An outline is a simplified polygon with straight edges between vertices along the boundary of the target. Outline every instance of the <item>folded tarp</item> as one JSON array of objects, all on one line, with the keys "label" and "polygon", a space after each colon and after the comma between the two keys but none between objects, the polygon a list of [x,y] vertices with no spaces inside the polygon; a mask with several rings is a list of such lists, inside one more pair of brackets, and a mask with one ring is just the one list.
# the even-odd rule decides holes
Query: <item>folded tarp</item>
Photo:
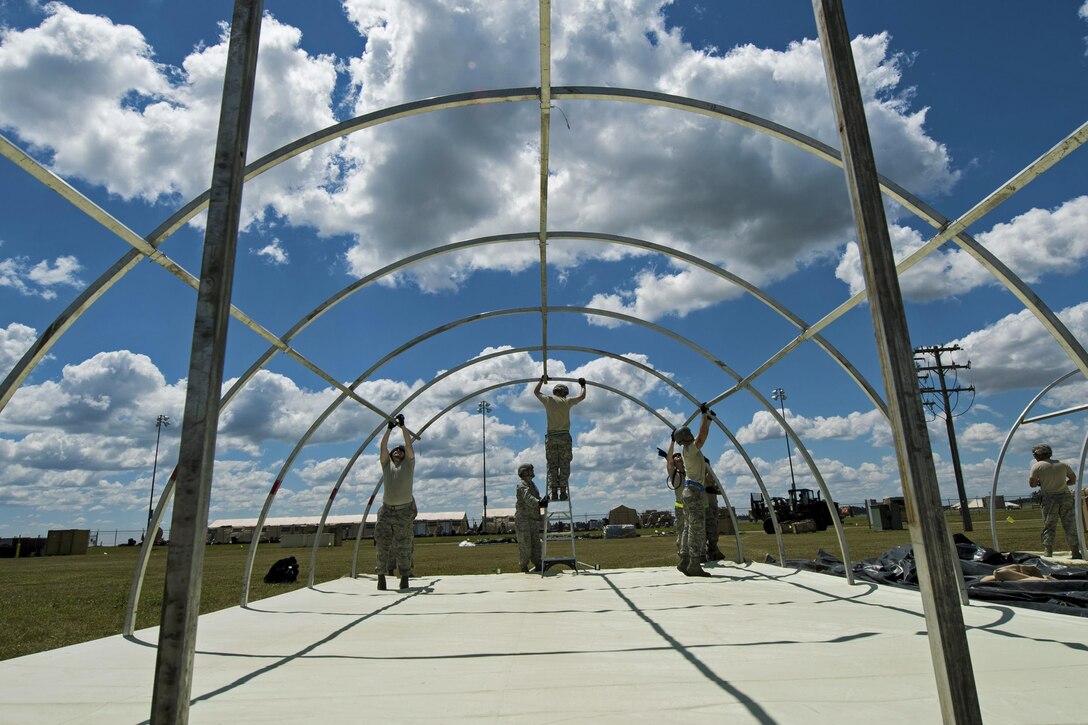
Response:
[{"label": "folded tarp", "polygon": [[[1060,565],[1032,554],[1021,552],[1002,553],[976,544],[962,534],[954,534],[954,539],[968,598],[1009,604],[1044,611],[1088,617],[1088,567]],[[882,584],[918,589],[918,580],[912,545],[891,548],[878,557],[854,563],[852,569],[855,578]],[[786,566],[845,577],[845,568],[840,560],[821,549],[814,560],[787,560]],[[1012,565],[1019,565],[1021,574],[1029,569],[1040,576],[1020,578],[1009,577]],[[775,563],[769,556],[768,563]]]}]

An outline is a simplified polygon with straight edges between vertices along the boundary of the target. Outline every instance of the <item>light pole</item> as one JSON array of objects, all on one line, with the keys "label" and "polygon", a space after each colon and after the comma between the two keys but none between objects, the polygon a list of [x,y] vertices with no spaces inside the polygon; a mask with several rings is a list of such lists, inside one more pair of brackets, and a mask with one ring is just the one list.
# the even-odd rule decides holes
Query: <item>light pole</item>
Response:
[{"label": "light pole", "polygon": [[[784,428],[784,434],[786,439],[789,464],[791,476],[791,483],[790,496],[791,502],[796,503],[796,486],[794,470],[792,464],[792,453],[788,433]],[[780,403],[781,415],[785,421],[784,402],[787,397],[786,391],[782,388],[777,388],[772,391],[772,398]]]},{"label": "light pole", "polygon": [[482,430],[482,447],[483,469],[483,514],[481,522],[481,528],[486,532],[487,494],[486,483],[486,416],[492,409],[492,405],[486,400],[478,402],[477,410],[481,414]]},{"label": "light pole", "polygon": [[153,533],[150,532],[152,517],[152,506],[154,498],[155,479],[157,470],[157,462],[159,447],[159,443],[162,427],[169,426],[169,417],[161,414],[157,416],[156,423],[157,432],[151,486],[151,491],[149,499],[149,504],[147,526],[145,530],[145,538]]}]

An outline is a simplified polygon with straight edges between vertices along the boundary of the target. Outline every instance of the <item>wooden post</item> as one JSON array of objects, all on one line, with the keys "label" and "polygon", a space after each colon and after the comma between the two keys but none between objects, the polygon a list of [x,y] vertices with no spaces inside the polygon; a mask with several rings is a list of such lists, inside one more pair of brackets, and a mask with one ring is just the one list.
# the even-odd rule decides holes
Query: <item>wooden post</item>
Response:
[{"label": "wooden post", "polygon": [[188,719],[203,563],[235,257],[263,0],[235,0],[230,36],[197,303],[177,472],[177,492],[174,504],[150,720],[153,724],[186,723]]},{"label": "wooden post", "polygon": [[841,0],[812,0],[822,45],[824,62],[843,147],[843,163],[853,207],[859,243],[900,472],[903,482],[909,527],[915,555],[941,711],[945,722],[982,723],[959,597],[960,568],[945,522],[933,459],[913,365],[913,354],[879,184]]}]

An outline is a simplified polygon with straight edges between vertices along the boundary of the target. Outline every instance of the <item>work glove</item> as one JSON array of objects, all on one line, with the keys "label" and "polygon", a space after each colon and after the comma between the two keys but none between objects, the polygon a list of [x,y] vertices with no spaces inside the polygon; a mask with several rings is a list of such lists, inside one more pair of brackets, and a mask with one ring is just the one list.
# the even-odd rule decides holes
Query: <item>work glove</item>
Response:
[{"label": "work glove", "polygon": [[396,421],[397,425],[401,426],[405,426],[405,422],[404,415],[399,413],[396,417]]},{"label": "work glove", "polygon": [[703,415],[707,415],[709,412],[709,408],[708,406],[705,402],[700,404],[700,411]]},{"label": "work glove", "polygon": [[543,375],[540,377],[540,381],[543,383],[547,383],[548,381],[548,377],[547,375]]},{"label": "work glove", "polygon": [[539,499],[539,506],[543,508],[547,507],[549,503],[549,497],[547,496],[542,497],[544,498]]},{"label": "work glove", "polygon": [[586,384],[585,378],[579,378],[577,382],[578,382],[580,386],[584,388]]},{"label": "work glove", "polygon": [[663,450],[660,448],[656,448],[658,456],[664,458],[668,458],[668,454]]},{"label": "work glove", "polygon": [[387,422],[388,428],[391,432],[396,426],[396,422],[395,424],[394,420],[390,420]]}]

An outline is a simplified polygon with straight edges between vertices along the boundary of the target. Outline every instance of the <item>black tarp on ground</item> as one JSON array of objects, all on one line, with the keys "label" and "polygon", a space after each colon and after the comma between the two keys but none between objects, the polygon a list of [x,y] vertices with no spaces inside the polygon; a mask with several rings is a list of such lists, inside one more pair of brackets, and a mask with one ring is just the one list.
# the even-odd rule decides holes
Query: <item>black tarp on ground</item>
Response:
[{"label": "black tarp on ground", "polygon": [[[977,545],[962,534],[954,534],[954,538],[968,595],[972,599],[1000,602],[1044,611],[1088,617],[1088,567],[1061,565],[1024,552],[1012,552],[1005,554]],[[855,578],[882,584],[918,589],[918,580],[912,545],[891,548],[878,557],[854,563],[852,569]],[[814,560],[786,560],[785,566],[845,577],[845,568],[841,561],[821,549]],[[1009,581],[980,581],[997,569],[1012,564],[1033,565],[1039,572],[1054,579],[1029,579]],[[775,563],[773,557],[768,556],[767,563]]]}]

